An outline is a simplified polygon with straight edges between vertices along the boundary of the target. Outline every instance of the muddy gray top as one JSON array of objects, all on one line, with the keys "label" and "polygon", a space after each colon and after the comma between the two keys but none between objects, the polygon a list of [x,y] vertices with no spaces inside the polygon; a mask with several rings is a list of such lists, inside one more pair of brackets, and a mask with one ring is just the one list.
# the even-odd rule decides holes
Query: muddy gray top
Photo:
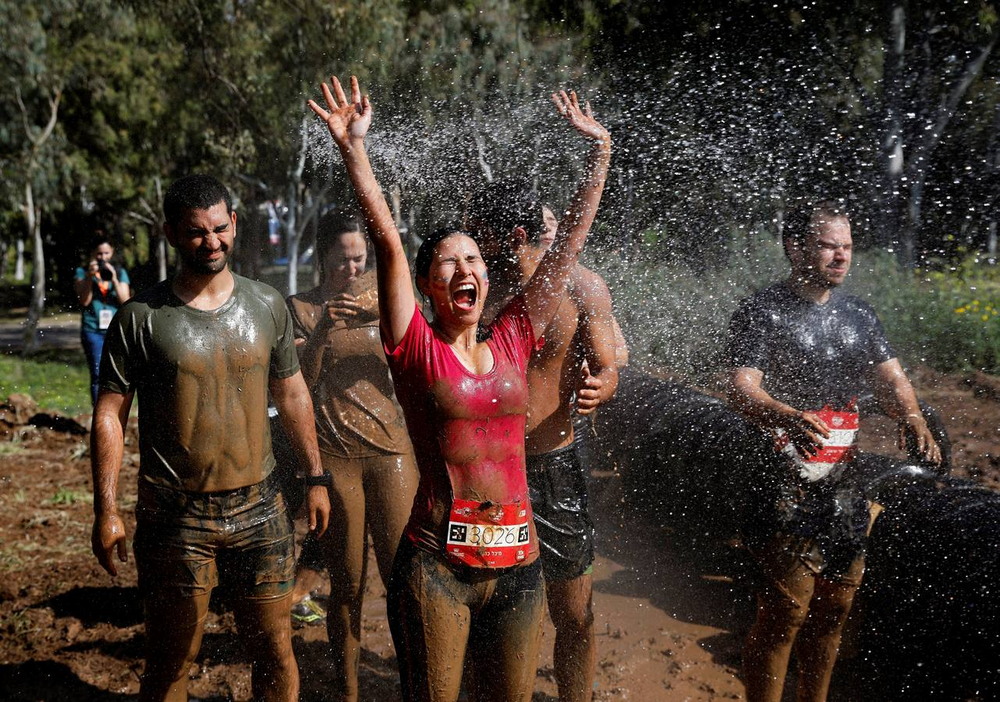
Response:
[{"label": "muddy gray top", "polygon": [[139,403],[140,477],[156,484],[192,492],[230,490],[261,482],[274,467],[267,412],[269,379],[289,378],[299,370],[290,317],[281,295],[269,286],[235,275],[235,287],[229,300],[214,311],[201,311],[186,305],[172,293],[170,280],[161,283],[130,300],[118,313],[107,333],[100,375],[100,389],[125,394],[136,391]]},{"label": "muddy gray top", "polygon": [[800,410],[817,410],[828,404],[835,409],[843,407],[866,390],[871,372],[876,365],[893,358],[895,354],[873,309],[859,298],[834,290],[826,303],[818,304],[798,296],[783,282],[771,286],[743,300],[731,319],[727,344],[727,356],[731,367],[756,368],[764,373],[762,386],[774,398]]}]

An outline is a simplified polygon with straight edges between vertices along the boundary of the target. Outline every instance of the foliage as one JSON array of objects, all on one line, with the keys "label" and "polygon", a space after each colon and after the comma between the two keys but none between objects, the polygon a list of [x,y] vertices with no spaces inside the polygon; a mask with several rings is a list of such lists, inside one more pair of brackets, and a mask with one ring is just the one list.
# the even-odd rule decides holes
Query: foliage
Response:
[{"label": "foliage", "polygon": [[866,297],[879,313],[890,339],[903,359],[911,363],[924,363],[943,371],[965,371],[980,370],[990,373],[1000,373],[1000,273],[995,266],[985,265],[972,255],[957,264],[943,269],[906,273],[899,270],[887,256],[876,253],[865,256],[863,265],[854,264],[853,287]]},{"label": "foliage", "polygon": [[[27,4],[0,0],[0,82],[9,96],[18,88],[37,128],[55,90],[62,90],[58,125],[37,161],[34,178],[51,272],[47,284],[69,293],[72,268],[95,228],[118,237],[120,253],[143,283],[157,238],[159,186],[186,172],[211,171],[235,189],[241,214],[240,270],[256,276],[269,261],[257,205],[280,198],[288,205],[285,236],[309,244],[311,218],[323,207],[351,201],[345,179],[328,152],[328,140],[303,106],[323,77],[357,73],[373,96],[378,114],[372,137],[373,160],[385,187],[399,193],[399,216],[413,233],[460,216],[465,198],[486,176],[520,173],[534,178],[546,199],[562,203],[570,195],[578,162],[545,103],[546,92],[565,85],[579,86],[611,128],[617,146],[596,244],[705,275],[729,265],[733,230],[745,238],[780,215],[784,201],[795,190],[820,186],[847,194],[854,204],[859,242],[902,251],[901,242],[916,244],[923,255],[957,256],[961,246],[995,250],[1000,180],[1000,52],[993,49],[998,26],[996,2],[758,3],[747,0],[653,3],[636,0],[501,0],[489,4],[443,0],[361,0],[344,2],[262,0],[177,3],[166,0],[41,0]],[[0,103],[0,243],[20,237],[26,142],[16,100]],[[647,231],[670,233],[645,245]]]}]

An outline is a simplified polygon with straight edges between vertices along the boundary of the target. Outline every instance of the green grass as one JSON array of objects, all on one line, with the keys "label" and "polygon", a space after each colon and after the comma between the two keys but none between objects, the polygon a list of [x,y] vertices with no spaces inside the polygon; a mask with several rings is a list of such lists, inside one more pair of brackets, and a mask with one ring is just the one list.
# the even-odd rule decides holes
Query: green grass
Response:
[{"label": "green grass", "polygon": [[70,416],[87,413],[91,410],[89,387],[89,376],[83,353],[78,349],[46,349],[28,358],[17,355],[0,355],[0,402],[13,393],[23,393],[31,396],[43,411],[54,411]]}]

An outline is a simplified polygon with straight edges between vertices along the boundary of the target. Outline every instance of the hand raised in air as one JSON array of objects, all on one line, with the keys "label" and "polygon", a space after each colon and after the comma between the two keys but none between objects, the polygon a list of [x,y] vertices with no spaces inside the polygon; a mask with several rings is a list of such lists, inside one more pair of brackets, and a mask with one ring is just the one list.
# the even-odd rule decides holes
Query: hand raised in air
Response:
[{"label": "hand raised in air", "polygon": [[606,128],[595,119],[589,101],[581,109],[576,92],[572,91],[561,91],[552,94],[551,98],[559,113],[581,134],[596,141],[610,143],[610,135]]},{"label": "hand raised in air", "polygon": [[371,124],[372,118],[372,109],[367,96],[362,96],[357,78],[351,75],[351,99],[348,99],[337,77],[331,77],[332,88],[325,82],[320,85],[328,110],[322,107],[312,99],[308,100],[308,105],[316,115],[325,122],[335,142],[342,148],[348,147],[352,141],[363,140]]}]

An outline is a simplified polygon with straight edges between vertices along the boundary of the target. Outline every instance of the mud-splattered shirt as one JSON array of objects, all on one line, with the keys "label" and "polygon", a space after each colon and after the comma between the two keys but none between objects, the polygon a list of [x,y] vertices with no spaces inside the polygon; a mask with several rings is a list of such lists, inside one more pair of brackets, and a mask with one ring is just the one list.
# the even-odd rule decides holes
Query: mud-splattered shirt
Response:
[{"label": "mud-splattered shirt", "polygon": [[[378,455],[409,453],[411,449],[402,413],[396,402],[387,364],[380,340],[377,302],[374,275],[365,273],[359,284],[365,292],[355,295],[357,302],[373,313],[360,323],[335,323],[327,332],[318,379],[310,389],[314,406],[319,447],[323,451],[342,458],[354,458]],[[296,338],[308,340],[325,314],[325,300],[319,287],[288,298]]]},{"label": "mud-splattered shirt", "polygon": [[171,280],[144,291],[124,305],[108,330],[100,375],[100,389],[125,394],[135,391],[138,398],[139,422],[140,478],[156,484],[188,492],[209,492],[230,490],[258,483],[270,473],[274,465],[267,413],[269,380],[290,377],[299,370],[290,317],[280,294],[269,286],[235,275],[235,287],[229,300],[213,311],[198,310],[185,304],[171,291]]},{"label": "mud-splattered shirt", "polygon": [[742,301],[730,323],[727,350],[730,367],[754,368],[763,372],[763,388],[775,399],[801,410],[820,410],[825,404],[839,410],[867,389],[869,379],[876,365],[894,358],[895,354],[873,309],[859,298],[834,290],[826,303],[818,304],[798,296],[783,282],[771,286]]},{"label": "mud-splattered shirt", "polygon": [[[467,369],[445,342],[438,338],[417,307],[403,339],[395,347],[383,337],[383,342],[399,400],[403,409],[420,473],[420,481],[406,534],[417,547],[451,556],[445,550],[450,513],[454,499],[499,506],[528,501],[525,467],[525,427],[528,398],[526,368],[536,341],[522,297],[515,297],[490,325],[492,335],[487,341],[494,359],[494,367],[482,376]],[[527,519],[531,538],[522,563],[527,565],[538,557],[538,547],[529,505]]]}]

